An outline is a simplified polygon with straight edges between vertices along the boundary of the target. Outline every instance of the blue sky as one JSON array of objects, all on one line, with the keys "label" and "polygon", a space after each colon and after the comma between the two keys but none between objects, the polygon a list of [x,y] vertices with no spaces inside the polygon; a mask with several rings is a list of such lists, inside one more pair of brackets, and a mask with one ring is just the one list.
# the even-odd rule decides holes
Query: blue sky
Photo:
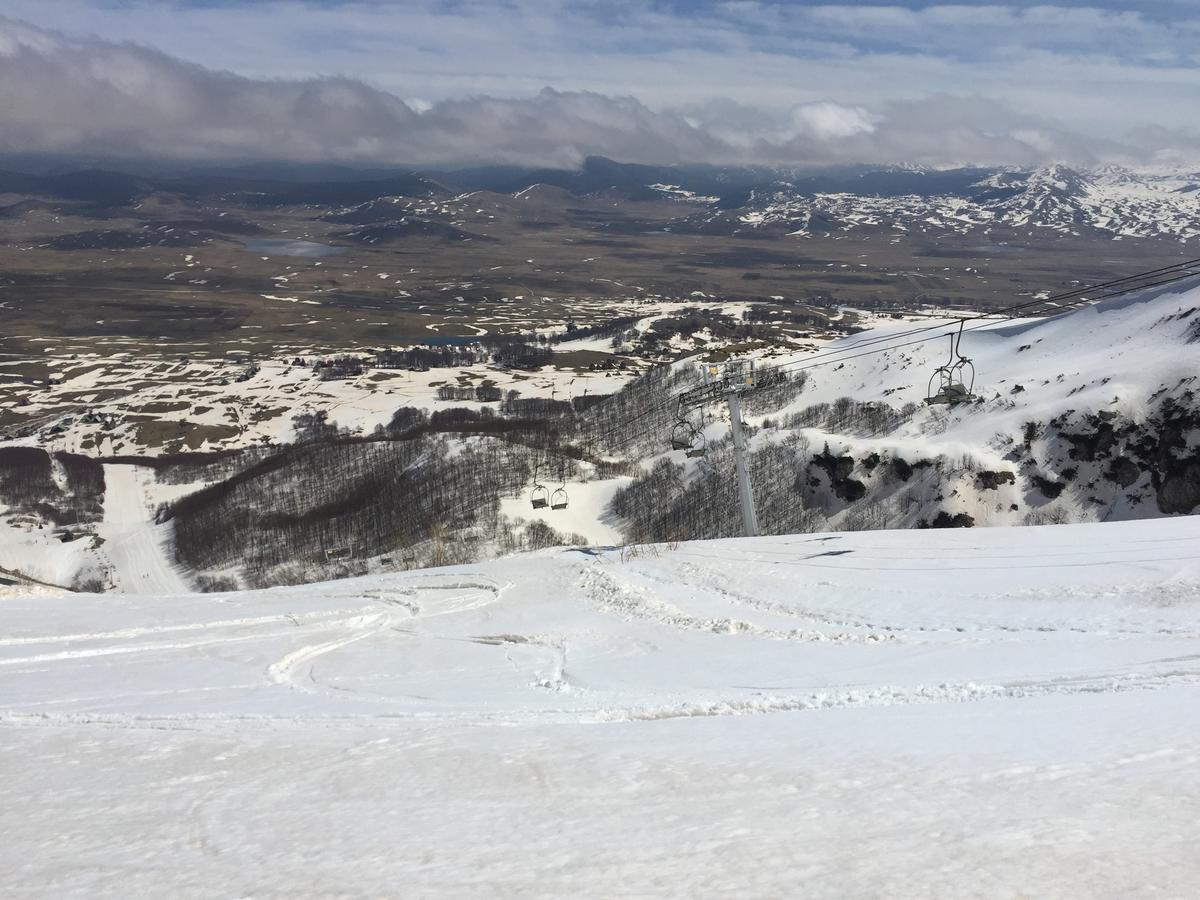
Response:
[{"label": "blue sky", "polygon": [[[1195,143],[1200,101],[1200,0],[1156,0],[1135,4],[1099,0],[1089,3],[780,3],[761,0],[611,0],[602,3],[565,0],[413,0],[178,0],[4,0],[2,16],[74,46],[133,47],[263,83],[345,77],[398,98],[416,112],[477,101],[529,101],[528,115],[547,113],[532,100],[547,86],[559,92],[634,99],[649,112],[695,129],[716,143],[686,153],[774,158],[797,137],[830,143],[858,142],[855,152],[937,156],[913,134],[895,135],[901,124],[944,132],[945,158],[986,155],[988,136],[1006,153],[1036,157],[1083,155],[1164,159]],[[599,129],[630,111],[601,113],[593,102],[588,112]],[[96,77],[128,77],[128,59]],[[487,116],[515,116],[520,106],[488,107]]]}]

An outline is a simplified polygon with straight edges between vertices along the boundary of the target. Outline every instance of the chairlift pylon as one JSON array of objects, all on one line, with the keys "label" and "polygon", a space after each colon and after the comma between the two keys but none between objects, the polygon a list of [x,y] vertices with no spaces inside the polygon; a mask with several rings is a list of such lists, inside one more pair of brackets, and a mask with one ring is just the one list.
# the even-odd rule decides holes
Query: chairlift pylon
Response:
[{"label": "chairlift pylon", "polygon": [[929,381],[925,403],[929,405],[946,405],[951,406],[976,399],[973,393],[975,371],[972,361],[961,353],[960,345],[965,319],[960,320],[958,331],[950,334],[950,352],[947,362],[936,369]]}]

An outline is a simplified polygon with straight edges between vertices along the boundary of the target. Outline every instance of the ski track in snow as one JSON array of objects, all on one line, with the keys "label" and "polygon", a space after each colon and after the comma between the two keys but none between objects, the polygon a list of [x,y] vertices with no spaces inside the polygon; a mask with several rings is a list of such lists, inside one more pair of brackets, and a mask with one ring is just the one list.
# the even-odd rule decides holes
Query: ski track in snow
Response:
[{"label": "ski track in snow", "polygon": [[[902,617],[887,606],[872,614],[814,604],[811,590],[793,591],[794,575],[779,577],[771,568],[747,583],[752,560],[730,565],[739,556],[787,555],[785,538],[743,544],[724,542],[718,555],[686,545],[661,557],[619,565],[604,557],[583,564],[570,562],[568,555],[542,560],[540,568],[556,573],[566,598],[527,600],[546,590],[526,575],[505,581],[469,573],[423,573],[379,579],[355,595],[360,604],[224,618],[212,618],[91,631],[16,635],[0,638],[0,670],[21,672],[39,666],[139,657],[164,658],[175,652],[225,651],[239,644],[289,644],[262,667],[268,682],[309,693],[338,694],[349,699],[393,704],[388,715],[488,719],[560,714],[521,690],[494,709],[407,709],[403,699],[358,690],[368,675],[356,674],[339,683],[338,664],[343,657],[354,658],[360,641],[376,647],[356,654],[388,661],[384,669],[402,680],[404,665],[388,656],[413,657],[411,646],[443,648],[452,641],[502,649],[509,667],[523,671],[511,654],[542,652],[540,662],[551,659],[551,675],[530,680],[526,687],[553,685],[556,693],[572,693],[564,671],[569,651],[588,657],[646,655],[662,649],[662,640],[703,634],[737,648],[763,641],[868,648],[892,646],[937,653],[960,647],[990,647],[1034,641],[1095,639],[1108,645],[1149,640],[1200,641],[1200,625],[1177,616],[1174,623],[1160,614],[1177,606],[1163,595],[1196,596],[1196,583],[1139,582],[1095,589],[1137,604],[1136,615],[1108,608],[1102,618],[1039,614],[1039,599],[1070,598],[1071,586],[1014,593],[1015,601],[996,610],[965,603],[946,620],[928,604],[909,604]],[[663,710],[703,710],[702,715],[795,710],[878,703],[933,702],[1025,697],[1043,691],[1151,690],[1193,680],[1191,665],[1151,676],[1140,670],[1101,671],[1043,680],[970,680],[854,688],[837,685],[788,697],[705,697],[699,704],[669,703]],[[587,690],[578,689],[567,710],[593,722],[660,716],[611,699],[615,687],[593,673]],[[510,591],[537,621],[538,629],[506,625],[504,595]],[[1137,561],[1140,567],[1196,558],[1183,555],[1163,558],[1149,545]],[[1025,553],[1059,560],[1052,567],[1067,572],[1074,558],[1069,551],[1040,550]],[[203,597],[178,601],[179,614],[212,607]],[[1100,567],[1116,571],[1127,561],[1116,549]],[[311,588],[294,591],[309,606],[325,598]],[[839,558],[833,566],[847,575],[861,568]],[[288,592],[262,593],[273,605],[284,601]],[[153,604],[141,608],[172,616],[175,612]],[[316,676],[317,664],[332,671],[326,681]],[[1019,610],[1020,616],[1003,622],[1005,608]],[[653,696],[659,689],[651,683],[643,691]],[[247,594],[236,602],[243,605],[257,595]],[[638,690],[622,683],[618,693]],[[1097,552],[1081,546],[1079,556]]]},{"label": "ski track in snow", "polygon": [[[358,616],[340,623],[347,631],[346,636],[319,643],[305,645],[287,654],[267,668],[267,674],[273,682],[306,690],[305,680],[314,685],[318,682],[314,672],[315,661],[320,657],[341,649],[359,641],[373,636],[390,625],[390,619],[384,612],[371,615]],[[294,672],[302,665],[305,669],[305,679],[296,679]]]},{"label": "ski track in snow", "polygon": [[[715,889],[743,895],[1087,895],[1184,894],[1200,873],[1193,850],[1173,837],[1190,827],[1200,786],[1200,519],[951,533],[881,532],[836,535],[840,555],[813,556],[833,535],[690,543],[623,560],[620,551],[554,551],[481,565],[252,592],[177,596],[33,596],[0,601],[0,748],[16,777],[0,825],[12,837],[0,860],[32,894],[87,896],[136,890],[182,894],[389,894],[398,886],[416,895],[695,895]],[[961,569],[981,559],[1007,560],[1004,576],[964,577]],[[1106,875],[1100,891],[1085,876],[1099,865]],[[24,811],[34,807],[52,818],[31,824]],[[278,872],[270,887],[256,873]]]}]

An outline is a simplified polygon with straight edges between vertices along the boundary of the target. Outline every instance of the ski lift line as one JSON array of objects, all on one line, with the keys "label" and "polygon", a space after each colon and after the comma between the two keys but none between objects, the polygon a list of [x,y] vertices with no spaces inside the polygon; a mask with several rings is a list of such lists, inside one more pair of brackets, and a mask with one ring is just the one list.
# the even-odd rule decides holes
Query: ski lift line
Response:
[{"label": "ski lift line", "polygon": [[[935,319],[944,320],[956,310],[947,308],[944,312],[905,311],[900,314],[906,317],[911,317],[923,319]],[[996,312],[991,312],[971,315],[971,314],[964,315],[965,318],[976,319],[995,319],[1000,320],[1008,318],[1008,317]]]},{"label": "ski lift line", "polygon": [[[1034,307],[1075,299],[1062,308],[1072,308],[1080,303],[1094,302],[1098,299],[1107,299],[1087,296],[1096,292],[1105,292],[1110,297],[1167,283],[1200,274],[1200,257],[1123,277],[1078,288],[978,315],[943,315],[929,314],[929,317],[938,317],[948,321],[993,319],[1010,317],[1013,313]],[[921,329],[914,329],[907,332],[897,332],[891,337],[899,337],[914,333],[918,333]],[[1149,284],[1129,284],[1147,278],[1158,279]],[[1160,279],[1163,274],[1170,277]],[[850,345],[849,349],[859,345]]]},{"label": "ski lift line", "polygon": [[[937,329],[937,334],[930,334],[897,344],[890,344],[847,356],[842,356],[832,359],[819,359],[813,361],[814,357],[777,367],[774,371],[803,371],[841,363],[851,360],[925,343],[949,336],[953,336],[959,332],[959,326],[965,324],[965,320],[954,320],[947,324],[941,324],[909,333],[917,333]],[[648,409],[629,420],[598,435],[600,437],[629,426],[638,420],[670,406],[669,402]],[[615,447],[623,447],[643,438],[639,433],[625,440],[611,443]],[[962,330],[969,331],[984,327],[992,322],[988,321]],[[681,395],[675,395],[674,399]]]},{"label": "ski lift line", "polygon": [[[942,318],[956,318],[975,319],[1004,317],[1021,310],[1083,296],[1098,291],[1105,291],[1117,288],[1124,290],[1137,290],[1146,287],[1169,282],[1160,280],[1153,285],[1130,285],[1128,283],[1169,273],[1177,274],[1180,279],[1200,273],[1200,257],[1141,272],[1104,282],[1100,282],[1017,304],[983,314],[954,317],[947,315]],[[937,314],[913,312],[908,315],[925,315],[932,317]]]},{"label": "ski lift line", "polygon": [[[861,342],[823,354],[817,354],[795,362],[775,367],[773,371],[803,371],[841,363],[851,360],[925,343],[956,334],[968,319],[953,319],[948,322]],[[636,422],[661,410],[669,408],[682,395],[674,395],[665,402],[649,408],[634,416],[596,435],[597,439],[627,428]],[[898,337],[910,336],[915,334],[924,334],[925,336],[899,343],[891,343],[846,356],[846,351],[871,346],[886,341],[893,341]],[[612,442],[611,446],[622,448],[644,437],[640,433],[621,441]],[[993,323],[989,320],[962,330],[971,331]],[[927,334],[935,330],[936,334]]]},{"label": "ski lift line", "polygon": [[[1035,307],[1060,304],[1050,311],[1055,312],[1157,286],[1171,283],[1200,274],[1200,260],[1183,263],[1144,272],[1124,278],[1087,286],[1008,307],[990,315],[1008,315]],[[1147,283],[1137,283],[1149,278],[1154,280]]]},{"label": "ski lift line", "polygon": [[[1200,274],[1200,258],[1197,258],[1124,277],[1013,305],[987,314],[968,316],[943,316],[948,321],[992,319],[999,317],[1010,317],[1013,313],[1037,306],[1068,301],[1059,309],[1070,309],[1079,305],[1113,297],[1134,291],[1162,285]],[[1147,284],[1130,285],[1129,282],[1142,280],[1147,278],[1157,279]],[[900,337],[919,332],[919,328],[906,332],[898,332],[892,337]],[[1097,292],[1104,293],[1105,297],[1086,296]],[[855,344],[846,349],[852,349],[863,344]]]},{"label": "ski lift line", "polygon": [[[1095,302],[1098,298],[1082,296],[1091,293],[1122,288],[1119,292],[1108,295],[1117,297],[1121,293],[1152,287],[1200,274],[1200,258],[1198,258],[1096,284],[1025,302],[983,314],[928,316],[942,319],[942,323],[897,332],[848,344],[843,347],[806,357],[806,361],[920,333],[960,321],[988,320],[993,321],[1011,317],[1013,313],[1034,307],[1066,300],[1076,297],[1081,298],[1061,308],[1072,308],[1080,303]],[[1128,282],[1169,273],[1171,277],[1145,285],[1126,286]],[[786,364],[779,369],[787,368]]]},{"label": "ski lift line", "polygon": [[1072,309],[1083,305],[1117,297],[1158,286],[1173,284],[1191,277],[1200,276],[1200,266],[1191,271],[1168,274],[1160,279],[1133,286],[1119,289],[1109,288],[1101,289],[1102,293],[1100,296],[1085,296],[1065,304],[1060,309]]},{"label": "ski lift line", "polygon": [[[964,314],[956,317],[948,313],[913,311],[903,312],[902,315],[926,318],[953,319],[1000,319],[1011,317],[1011,313],[1024,309],[1057,302],[1099,291],[1125,287],[1130,282],[1167,273],[1178,274],[1180,279],[1200,273],[1200,257],[1123,277],[1078,288],[993,311],[979,314]],[[1170,282],[1166,281],[1158,281],[1151,285],[1129,286],[1128,291]],[[1090,301],[1096,298],[1086,298]]]},{"label": "ski lift line", "polygon": [[1194,269],[1200,266],[1200,258],[1195,258],[1120,278],[1074,289],[1044,298],[1032,301],[1021,305],[1030,306],[1065,299],[1090,292],[1124,285],[1129,282],[1145,278],[1155,277],[1170,272],[1180,272],[1180,277],[1186,277],[1195,272],[1182,272],[1183,269]]},{"label": "ski lift line", "polygon": [[[778,372],[791,369],[802,370],[840,363],[844,361],[930,341],[953,333],[953,329],[959,324],[959,319],[946,323],[942,323],[857,343],[828,353],[816,354],[797,362],[776,367],[772,370]],[[596,434],[593,439],[597,440],[613,433],[624,430],[641,420],[677,404],[682,393],[668,398],[663,402],[647,408],[634,416]],[[936,330],[938,333],[911,341],[879,347],[848,356],[842,355],[850,350],[870,346],[886,341],[890,342],[899,337],[925,333]],[[640,433],[621,441],[612,442],[611,446],[623,447],[644,437]],[[826,359],[827,355],[837,358]]]},{"label": "ski lift line", "polygon": [[[772,371],[778,372],[794,368],[803,369],[814,368],[843,362],[847,360],[921,343],[943,337],[954,332],[945,329],[952,329],[960,323],[957,319],[947,323],[942,323],[863,342],[825,354],[817,354],[795,363],[775,367]],[[596,441],[608,435],[625,430],[639,421],[678,404],[683,394],[672,395],[662,402],[652,406],[594,435],[592,440]],[[882,341],[893,341],[898,337],[927,332],[937,330],[936,334],[895,345],[884,346],[847,357],[840,355],[847,351],[860,347],[873,345]],[[639,433],[622,440],[611,442],[610,447],[623,448],[645,437]],[[839,358],[824,359],[829,354]]]},{"label": "ski lift line", "polygon": [[[889,345],[873,351],[846,357],[842,356],[849,351],[882,343],[891,342],[903,337],[935,331],[940,332],[928,338],[896,345],[901,347],[944,336],[947,332],[941,330],[958,324],[961,319],[956,318],[948,321],[878,337],[864,340],[833,350],[815,354],[795,363],[786,364],[773,368],[776,372],[796,368],[811,368],[840,362],[877,352],[884,352],[894,348]],[[650,407],[635,415],[595,435],[594,440],[627,428],[638,421],[677,404],[681,395],[672,395],[663,402]],[[642,437],[637,435],[623,442],[617,442],[613,446],[623,446]]]},{"label": "ski lift line", "polygon": [[1188,268],[1150,275],[1144,274],[1138,278],[1152,277],[1157,280],[1141,283],[1132,283],[1096,285],[1065,295],[1056,295],[1008,309],[1011,313],[1033,306],[1053,306],[1049,313],[1055,313],[1088,304],[1157,286],[1174,283],[1200,274],[1200,266],[1192,266]]},{"label": "ski lift line", "polygon": [[[902,571],[906,572],[927,571],[933,572],[952,571],[974,572],[1012,569],[1012,563],[1008,562],[976,566],[953,565],[921,566],[868,565],[860,566],[849,563],[823,563],[810,559],[793,559],[770,560],[768,564],[808,569],[812,568],[865,571],[878,573]],[[1096,560],[1038,563],[1029,562],[1029,557],[1015,557],[1027,560],[1020,568],[1027,569],[1060,569],[1089,568],[1098,565]],[[1163,562],[1195,561],[1194,555],[1179,557],[1163,557],[1122,560],[1125,564],[1133,565]],[[674,554],[713,562],[713,556],[709,554],[695,554],[680,550]],[[897,562],[904,558],[896,558],[888,561]],[[1002,559],[999,557],[982,557],[986,559]],[[866,560],[872,557],[852,557]]]},{"label": "ski lift line", "polygon": [[[1197,258],[1047,297],[1014,305],[985,315],[948,317],[943,322],[863,340],[835,349],[812,355],[802,360],[775,367],[774,371],[802,371],[927,342],[954,333],[954,327],[970,321],[983,320],[980,324],[958,330],[972,331],[992,323],[1000,317],[1034,307],[1076,298],[1060,307],[1060,311],[1135,291],[1171,283],[1200,273],[1192,270],[1200,267],[1200,258]],[[600,438],[626,428],[635,422],[668,407],[678,399],[676,395],[663,403],[647,409],[630,419],[596,435]],[[939,333],[911,341],[894,344],[897,339],[927,333],[932,331]],[[1129,285],[1129,282],[1161,275],[1168,276],[1146,284]],[[620,442],[615,442],[612,446],[623,447],[641,438],[640,434]],[[1105,297],[1086,297],[1087,293],[1110,292]],[[877,348],[849,355],[845,354],[866,347]]]},{"label": "ski lift line", "polygon": [[[646,418],[660,411],[667,410],[673,406],[678,407],[679,402],[687,392],[669,396],[665,401],[648,408],[630,418],[594,435],[590,440],[596,441],[605,436],[615,432],[627,429],[639,420]],[[617,448],[623,448],[646,437],[644,433],[637,433],[623,440],[610,442],[610,446]]]},{"label": "ski lift line", "polygon": [[[811,355],[799,361],[774,367],[772,371],[778,372],[796,368],[807,369],[841,362],[862,356],[894,349],[891,343],[900,338],[936,331],[940,333],[919,340],[899,344],[894,347],[903,347],[940,337],[948,333],[942,329],[955,327],[960,321],[961,316],[946,321],[860,341],[835,349]],[[635,416],[597,434],[597,438],[622,430],[637,421],[678,403],[681,394],[669,397],[664,402],[648,408]],[[879,344],[889,344],[878,349],[849,356],[843,355],[850,351]],[[637,439],[639,435],[623,443],[629,443]]]},{"label": "ski lift line", "polygon": [[[1059,311],[1063,311],[1075,309],[1097,302],[1118,297],[1136,291],[1174,283],[1194,275],[1200,275],[1200,271],[1186,274],[1173,276],[1109,294],[1101,297],[1085,297],[1060,307]],[[965,331],[972,331],[986,326],[988,322],[966,328]]]},{"label": "ski lift line", "polygon": [[[986,315],[947,317],[945,322],[865,340],[776,367],[774,371],[803,371],[919,344],[957,333],[976,330],[991,324],[1000,316],[1074,297],[1079,298],[1063,304],[1058,312],[1136,291],[1172,283],[1200,273],[1192,270],[1200,267],[1198,258],[1048,297],[1011,306]],[[675,395],[596,435],[595,440],[628,427],[636,422],[677,403],[679,395]],[[611,444],[615,447],[623,447],[644,437],[640,434]],[[1146,284],[1128,285],[1132,281],[1161,275],[1167,276]],[[919,334],[927,336],[895,344],[896,339]],[[1110,292],[1104,297],[1088,297],[1084,294],[1099,292]],[[864,347],[876,347],[859,353],[844,354]],[[966,328],[966,321],[985,320]]]},{"label": "ski lift line", "polygon": [[[841,356],[848,351],[894,339],[939,329],[952,328],[960,322],[987,320],[964,329],[970,331],[985,327],[995,321],[994,315],[1013,312],[1034,305],[1041,305],[1056,301],[1055,296],[1026,304],[1021,304],[987,316],[956,317],[943,323],[898,333],[881,338],[860,342],[776,367],[776,371],[803,370],[876,353],[924,342],[951,333],[946,331],[930,337],[891,346],[885,346],[865,353]],[[1102,296],[1082,296],[1057,308],[1057,313],[1136,291],[1169,284],[1200,273],[1190,271],[1174,273],[1167,277],[1147,283],[1120,289]],[[1094,294],[1099,286],[1086,289]],[[830,356],[840,357],[833,359],[824,359]]]}]

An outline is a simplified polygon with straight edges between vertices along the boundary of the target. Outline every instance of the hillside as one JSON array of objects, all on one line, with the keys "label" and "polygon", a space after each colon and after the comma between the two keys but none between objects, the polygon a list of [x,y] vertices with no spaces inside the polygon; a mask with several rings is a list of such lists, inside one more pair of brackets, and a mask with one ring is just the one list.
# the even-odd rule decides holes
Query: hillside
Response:
[{"label": "hillside", "polygon": [[[797,398],[769,415],[777,427],[760,431],[755,446],[764,447],[798,437],[797,453],[836,458],[837,475],[827,472],[809,495],[836,518],[861,489],[864,500],[886,505],[875,513],[891,527],[930,521],[940,512],[969,515],[976,525],[1139,518],[1190,511],[1200,504],[1200,404],[1195,393],[1200,352],[1200,289],[1195,281],[1137,292],[1048,318],[1010,323],[971,322],[958,348],[974,362],[976,402],[948,408],[921,406],[934,368],[949,359],[951,326],[912,335],[912,324],[892,326],[894,341],[883,328],[845,340],[794,369],[808,376]],[[924,493],[904,476],[907,469],[929,464]],[[863,487],[850,489],[847,478]]]},{"label": "hillside", "polygon": [[839,183],[786,182],[758,188],[740,210],[739,221],[754,228],[778,225],[803,238],[829,231],[851,232],[876,231],[896,242],[909,235],[970,236],[993,244],[976,249],[985,256],[1004,251],[994,243],[1022,234],[1050,241],[1059,236],[1091,235],[1109,240],[1172,237],[1188,242],[1200,235],[1200,176],[1191,172],[1140,173],[1112,166],[1090,171],[1055,165],[1028,171],[963,171],[961,179],[947,179],[947,173],[904,173],[889,184],[869,175]]},{"label": "hillside", "polygon": [[[1042,319],[970,321],[958,346],[976,367],[975,400],[953,407],[924,405],[931,374],[948,356],[955,322],[935,317],[854,319],[874,327],[848,337],[769,345],[736,337],[759,308],[730,304],[719,312],[631,316],[610,341],[625,346],[692,348],[691,358],[633,373],[571,370],[554,360],[609,341],[586,336],[539,350],[549,362],[524,377],[462,355],[457,367],[412,373],[364,371],[351,380],[322,380],[304,366],[266,364],[232,386],[206,388],[276,407],[277,418],[229,429],[221,452],[102,458],[29,446],[0,447],[0,564],[52,583],[142,592],[270,586],[478,560],[556,545],[711,539],[741,535],[726,408],[716,403],[690,419],[706,435],[707,456],[692,459],[668,446],[679,394],[697,380],[695,348],[740,341],[779,382],[745,400],[752,480],[763,534],[906,528],[1023,525],[1141,519],[1192,512],[1200,505],[1200,413],[1195,384],[1200,355],[1200,289],[1194,280],[1158,286]],[[147,427],[108,427],[105,414],[93,413],[54,427],[67,447],[87,447],[93,433],[109,443]],[[565,489],[567,509],[531,508],[534,483]],[[146,404],[191,412],[181,392]],[[209,406],[208,421],[229,420],[230,402]],[[286,415],[299,394],[305,414]]]},{"label": "hillside", "polygon": [[9,778],[0,855],[11,894],[424,894],[693,896],[712,892],[815,896],[1187,896],[1200,873],[1191,839],[1200,788],[1199,518],[1147,522],[1015,529],[808,535],[591,552],[555,551],[490,563],[259,592],[180,596],[76,595],[5,598],[0,744]]}]

